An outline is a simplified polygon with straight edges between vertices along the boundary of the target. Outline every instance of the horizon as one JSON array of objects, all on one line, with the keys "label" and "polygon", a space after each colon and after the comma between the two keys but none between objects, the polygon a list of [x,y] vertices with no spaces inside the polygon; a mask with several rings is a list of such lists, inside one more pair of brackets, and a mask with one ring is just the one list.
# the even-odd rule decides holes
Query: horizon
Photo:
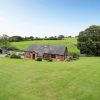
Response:
[{"label": "horizon", "polygon": [[73,37],[78,35],[80,31],[82,31],[92,25],[100,25],[100,20],[99,22],[100,14],[97,12],[99,12],[100,6],[100,1],[98,0],[92,0],[94,1],[88,0],[13,0],[0,0],[0,35],[2,34],[6,34],[10,36],[12,36],[16,35],[26,37],[24,36],[43,37],[48,36],[46,37],[63,35],[66,36],[71,36]]}]

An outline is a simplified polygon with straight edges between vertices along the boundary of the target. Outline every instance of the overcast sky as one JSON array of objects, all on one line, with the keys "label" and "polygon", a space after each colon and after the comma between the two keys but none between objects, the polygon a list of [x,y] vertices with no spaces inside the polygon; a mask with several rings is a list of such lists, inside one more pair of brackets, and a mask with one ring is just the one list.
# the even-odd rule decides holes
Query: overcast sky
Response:
[{"label": "overcast sky", "polygon": [[70,36],[75,36],[79,34],[79,32],[83,30],[91,25],[100,25],[100,0],[0,0],[0,34],[7,34],[11,36],[13,35],[30,36],[36,36],[40,37],[49,36],[56,36],[62,34],[66,36],[72,35]]}]

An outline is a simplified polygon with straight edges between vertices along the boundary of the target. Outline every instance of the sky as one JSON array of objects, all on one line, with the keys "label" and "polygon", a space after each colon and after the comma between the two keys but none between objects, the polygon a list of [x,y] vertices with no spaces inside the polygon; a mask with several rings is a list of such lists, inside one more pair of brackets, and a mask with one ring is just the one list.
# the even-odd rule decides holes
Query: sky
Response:
[{"label": "sky", "polygon": [[67,36],[76,36],[78,35],[80,31],[82,31],[92,25],[100,25],[100,0],[0,0],[0,35],[2,34],[6,34],[10,36],[18,35],[23,36],[35,36],[33,37],[55,36],[62,35],[60,34]]}]

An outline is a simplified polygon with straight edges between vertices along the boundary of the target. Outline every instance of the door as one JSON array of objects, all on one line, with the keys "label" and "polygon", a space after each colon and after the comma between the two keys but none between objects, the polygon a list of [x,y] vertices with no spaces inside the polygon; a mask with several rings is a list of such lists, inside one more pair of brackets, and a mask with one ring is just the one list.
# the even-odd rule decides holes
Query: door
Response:
[{"label": "door", "polygon": [[35,54],[33,54],[32,57],[32,59],[35,59]]}]

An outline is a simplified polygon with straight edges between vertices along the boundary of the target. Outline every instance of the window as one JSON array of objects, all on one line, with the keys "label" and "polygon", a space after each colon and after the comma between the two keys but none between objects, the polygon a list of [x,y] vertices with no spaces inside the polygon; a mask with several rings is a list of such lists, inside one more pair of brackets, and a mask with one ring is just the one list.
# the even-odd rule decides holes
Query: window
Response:
[{"label": "window", "polygon": [[51,57],[52,58],[56,58],[56,55],[52,54]]}]

